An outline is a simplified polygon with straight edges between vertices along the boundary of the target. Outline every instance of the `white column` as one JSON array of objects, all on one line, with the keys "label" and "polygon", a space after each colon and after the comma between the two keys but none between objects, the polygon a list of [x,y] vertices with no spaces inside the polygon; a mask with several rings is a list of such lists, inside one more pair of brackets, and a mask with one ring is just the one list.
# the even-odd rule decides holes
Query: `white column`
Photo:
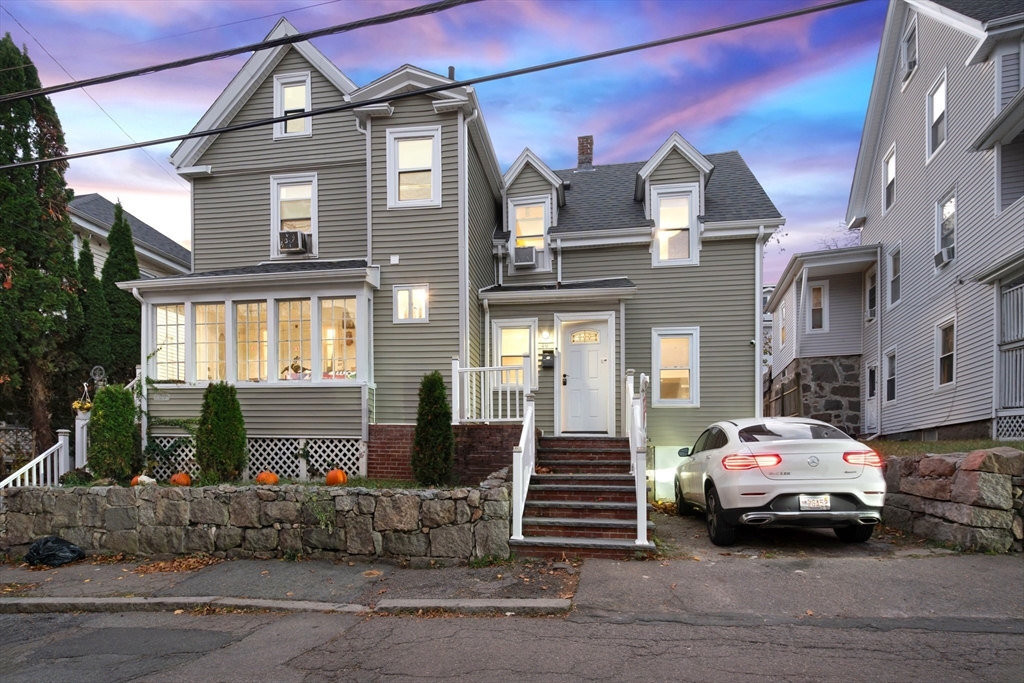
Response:
[{"label": "white column", "polygon": [[[66,429],[59,429],[57,432],[58,436],[59,452],[58,450],[57,469],[56,476],[58,478],[68,471],[69,467],[70,450],[69,445],[70,431]],[[53,483],[56,484],[55,480]]]},{"label": "white column", "polygon": [[87,450],[88,428],[90,417],[90,413],[84,413],[78,412],[75,418],[75,457],[74,466],[76,470],[85,466],[87,462]]},{"label": "white column", "polygon": [[452,424],[456,425],[460,424],[461,410],[459,372],[459,358],[453,356],[452,361],[451,381],[452,383]]}]

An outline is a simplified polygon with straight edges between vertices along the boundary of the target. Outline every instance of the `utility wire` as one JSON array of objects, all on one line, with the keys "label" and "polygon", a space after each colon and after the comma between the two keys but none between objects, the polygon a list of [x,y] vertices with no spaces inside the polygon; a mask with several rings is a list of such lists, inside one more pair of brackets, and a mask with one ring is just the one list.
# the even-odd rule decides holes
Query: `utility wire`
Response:
[{"label": "utility wire", "polygon": [[547,63],[409,91],[297,113],[157,139],[131,145],[126,145],[0,166],[3,170],[111,153],[147,146],[157,145],[265,126],[275,123],[345,111],[443,91],[535,73],[606,58],[780,21],[800,16],[813,14],[861,3],[868,0],[838,0],[838,1],[676,36]]},{"label": "utility wire", "polygon": [[[336,3],[342,0],[324,0],[326,1],[294,8],[279,12],[234,21],[178,33],[120,45],[103,50],[101,52],[116,50],[159,41],[193,34],[273,17],[277,17],[308,9]],[[25,68],[29,65],[18,65],[0,69],[0,73]]]},{"label": "utility wire", "polygon": [[[68,77],[74,81],[73,77],[67,70],[23,24],[5,7],[0,6],[2,10],[10,16],[18,25]],[[137,144],[137,142],[84,87],[82,91],[107,117],[128,139]],[[180,187],[184,190],[188,190],[179,177],[172,173],[166,165],[159,162],[144,148],[140,148],[142,152]]]},{"label": "utility wire", "polygon": [[0,95],[0,102],[13,102],[34,97],[43,96],[89,86],[108,83],[129,78],[183,67],[224,58],[243,53],[252,52],[309,40],[318,37],[352,31],[357,29],[391,23],[405,19],[441,12],[455,7],[481,1],[479,0],[439,0],[439,1],[395,12],[371,17],[312,31],[260,42],[176,61],[63,84],[10,94]]}]

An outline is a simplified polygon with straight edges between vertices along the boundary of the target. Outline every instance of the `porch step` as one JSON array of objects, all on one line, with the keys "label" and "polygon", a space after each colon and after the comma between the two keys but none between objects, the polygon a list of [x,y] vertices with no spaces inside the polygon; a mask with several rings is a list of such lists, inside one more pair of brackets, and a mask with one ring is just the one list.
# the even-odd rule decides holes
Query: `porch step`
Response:
[{"label": "porch step", "polygon": [[[568,475],[573,476],[583,474],[604,474],[633,476],[628,474],[630,465],[629,460],[609,461],[575,460],[546,460],[538,458],[537,465],[551,470],[551,474]],[[546,475],[533,475],[537,476],[548,476]]]},{"label": "porch step", "polygon": [[[532,516],[548,518],[558,518],[562,517],[632,520],[636,520],[636,502],[590,502],[555,500],[533,500],[527,495],[524,512],[528,513]],[[648,504],[648,512],[652,511],[653,507]]]},{"label": "porch step", "polygon": [[582,458],[594,460],[629,458],[630,452],[629,447],[619,448],[554,448],[539,446],[537,450],[538,457],[545,457],[551,459],[577,459]]},{"label": "porch step", "polygon": [[629,444],[628,438],[583,436],[575,437],[571,436],[549,437],[541,437],[537,444],[539,449],[600,449],[619,448],[628,450]]},{"label": "porch step", "polygon": [[535,484],[531,483],[527,497],[537,501],[550,501],[611,502],[636,502],[635,486],[575,484]]},{"label": "porch step", "polygon": [[578,538],[559,536],[527,537],[521,540],[510,540],[509,545],[517,555],[524,557],[557,558],[566,557],[578,557],[624,559],[635,557],[638,553],[646,555],[656,550],[654,544],[638,545],[634,540],[606,538]]},{"label": "porch step", "polygon": [[[629,520],[621,519],[577,518],[567,517],[560,518],[530,517],[523,517],[523,534],[529,538],[550,536],[584,538],[611,538],[635,540],[636,534],[636,523],[635,518]],[[648,539],[654,527],[653,522],[648,520],[647,525]]]},{"label": "porch step", "polygon": [[634,476],[627,473],[552,473],[550,474],[534,474],[531,479],[531,484],[546,485],[560,484],[591,485],[634,486]]}]

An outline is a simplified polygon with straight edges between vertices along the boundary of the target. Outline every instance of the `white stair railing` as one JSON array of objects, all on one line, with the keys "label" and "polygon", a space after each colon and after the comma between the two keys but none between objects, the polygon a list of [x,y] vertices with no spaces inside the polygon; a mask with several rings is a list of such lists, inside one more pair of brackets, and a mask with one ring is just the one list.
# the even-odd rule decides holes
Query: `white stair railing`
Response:
[{"label": "white stair railing", "polygon": [[[86,466],[87,462],[89,424],[91,420],[91,411],[77,413],[75,420],[75,450],[74,467],[78,469]],[[124,388],[133,392],[137,415],[136,422],[140,423],[142,414],[141,407],[141,393],[135,390],[140,387],[143,380],[141,366],[136,366],[136,377],[126,384]]]},{"label": "white stair railing", "polygon": [[513,448],[512,483],[512,509],[513,517],[511,538],[515,540],[523,540],[522,528],[526,497],[531,479],[536,467],[535,408],[533,393],[528,393],[525,397],[525,403],[522,432],[518,446]]},{"label": "white stair railing", "polygon": [[457,358],[452,358],[452,406],[453,424],[468,422],[517,422],[524,419],[526,394],[529,390],[527,370],[530,366],[530,355],[524,354],[523,366],[461,368]]},{"label": "white stair railing", "polygon": [[5,479],[0,482],[0,491],[6,488],[29,486],[59,486],[59,479],[68,469],[70,430],[62,429],[58,431],[58,443],[34,458]]},{"label": "white stair railing", "polygon": [[638,392],[634,382],[634,371],[630,369],[626,373],[626,395],[631,396],[631,405],[627,417],[627,433],[629,437],[630,457],[630,472],[634,477],[637,506],[637,536],[635,541],[637,545],[648,545],[647,532],[647,499],[646,454],[646,395],[650,380],[644,373],[640,375]]}]

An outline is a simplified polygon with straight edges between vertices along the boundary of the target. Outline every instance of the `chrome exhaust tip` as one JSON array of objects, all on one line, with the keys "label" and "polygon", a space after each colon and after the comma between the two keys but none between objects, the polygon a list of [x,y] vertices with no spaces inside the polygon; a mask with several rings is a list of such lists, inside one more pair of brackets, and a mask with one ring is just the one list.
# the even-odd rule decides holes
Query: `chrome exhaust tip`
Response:
[{"label": "chrome exhaust tip", "polygon": [[754,525],[760,525],[772,522],[774,518],[770,515],[758,514],[749,514],[743,516],[742,520],[745,524]]},{"label": "chrome exhaust tip", "polygon": [[857,522],[862,525],[876,525],[881,523],[881,521],[878,517],[874,516],[866,516],[858,518]]}]

